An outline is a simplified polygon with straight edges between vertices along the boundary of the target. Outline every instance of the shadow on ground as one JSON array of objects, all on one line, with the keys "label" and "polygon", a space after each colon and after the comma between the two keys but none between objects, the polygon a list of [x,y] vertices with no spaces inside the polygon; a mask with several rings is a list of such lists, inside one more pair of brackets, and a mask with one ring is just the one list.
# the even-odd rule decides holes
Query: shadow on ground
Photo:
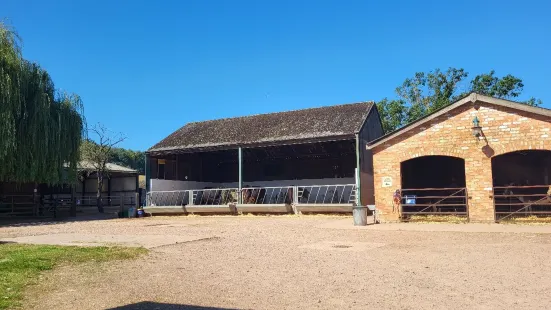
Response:
[{"label": "shadow on ground", "polygon": [[4,218],[0,219],[0,227],[16,227],[35,226],[54,225],[66,223],[77,222],[93,221],[115,219],[119,217],[115,214],[100,214],[96,215],[92,215],[72,217],[45,218]]},{"label": "shadow on ground", "polygon": [[191,305],[172,304],[152,302],[144,301],[146,302],[141,302],[133,304],[112,308],[108,309],[111,310],[154,310],[171,310],[175,309],[194,310],[231,310],[236,308],[229,308],[207,307]]}]

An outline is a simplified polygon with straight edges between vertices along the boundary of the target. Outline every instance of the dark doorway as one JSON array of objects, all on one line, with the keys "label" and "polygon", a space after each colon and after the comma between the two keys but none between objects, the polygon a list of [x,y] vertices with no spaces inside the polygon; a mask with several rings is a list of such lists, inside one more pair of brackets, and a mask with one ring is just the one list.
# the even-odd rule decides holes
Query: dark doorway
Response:
[{"label": "dark doorway", "polygon": [[401,179],[402,183],[401,200],[402,217],[407,218],[413,215],[454,215],[467,216],[467,199],[465,173],[465,164],[464,159],[447,156],[426,156],[408,160],[401,163]]},{"label": "dark doorway", "polygon": [[539,150],[529,150],[525,151],[519,151],[503,154],[492,158],[492,168],[495,212],[496,216],[496,221],[530,216],[539,217],[546,217],[551,216],[551,201],[547,197],[550,183],[551,161],[551,151]]}]

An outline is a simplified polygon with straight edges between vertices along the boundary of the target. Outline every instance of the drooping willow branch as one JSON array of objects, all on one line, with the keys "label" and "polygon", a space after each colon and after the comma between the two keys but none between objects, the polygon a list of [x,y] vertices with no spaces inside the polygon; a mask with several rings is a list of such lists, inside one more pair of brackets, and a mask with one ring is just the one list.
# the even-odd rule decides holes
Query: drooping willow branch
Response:
[{"label": "drooping willow branch", "polygon": [[80,98],[76,95],[56,92],[54,84],[47,72],[34,63],[29,62],[22,57],[18,35],[11,29],[0,22],[0,182],[14,182],[18,183],[29,182],[55,184],[75,180],[77,163],[79,159],[79,149],[82,139],[84,126],[83,107]]}]

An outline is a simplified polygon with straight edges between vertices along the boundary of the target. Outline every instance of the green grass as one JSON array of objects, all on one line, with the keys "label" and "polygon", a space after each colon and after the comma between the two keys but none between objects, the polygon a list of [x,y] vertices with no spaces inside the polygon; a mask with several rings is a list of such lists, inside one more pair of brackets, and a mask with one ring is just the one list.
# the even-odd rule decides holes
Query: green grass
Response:
[{"label": "green grass", "polygon": [[106,247],[51,246],[45,245],[0,244],[0,309],[7,309],[19,307],[22,296],[22,292],[26,285],[35,283],[40,273],[60,265],[75,264],[87,262],[103,262],[115,260],[130,259],[136,258],[148,251],[142,248]]}]

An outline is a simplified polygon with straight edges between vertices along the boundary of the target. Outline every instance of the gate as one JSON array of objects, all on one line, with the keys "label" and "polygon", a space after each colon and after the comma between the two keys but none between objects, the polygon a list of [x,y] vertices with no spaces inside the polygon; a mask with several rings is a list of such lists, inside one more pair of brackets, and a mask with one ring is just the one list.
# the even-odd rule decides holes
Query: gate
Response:
[{"label": "gate", "polygon": [[401,189],[401,202],[400,204],[402,220],[406,220],[415,215],[444,215],[468,217],[468,197],[466,188],[424,188],[420,189]]},{"label": "gate", "polygon": [[504,220],[525,217],[551,217],[551,199],[549,195],[551,190],[551,186],[547,185],[537,185],[533,186],[499,186],[493,188],[493,194],[496,223]]}]

